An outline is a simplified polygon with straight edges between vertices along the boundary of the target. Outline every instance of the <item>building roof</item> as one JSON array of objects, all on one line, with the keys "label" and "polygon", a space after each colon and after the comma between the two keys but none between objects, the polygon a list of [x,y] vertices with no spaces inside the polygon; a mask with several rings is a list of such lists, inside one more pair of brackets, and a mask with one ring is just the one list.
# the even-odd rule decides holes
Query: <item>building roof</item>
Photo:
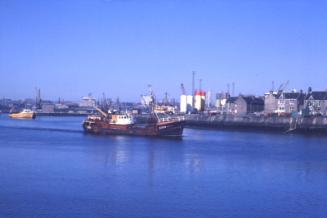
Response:
[{"label": "building roof", "polygon": [[316,91],[309,93],[306,98],[306,99],[313,98],[315,100],[327,100],[327,91]]},{"label": "building roof", "polygon": [[281,92],[276,92],[270,91],[266,93],[265,92],[265,96],[271,96],[269,95],[276,97],[274,98],[279,98],[281,94]]},{"label": "building roof", "polygon": [[289,93],[283,93],[283,94],[282,98],[285,99],[298,99],[298,98],[300,95],[301,94],[296,92],[293,92]]},{"label": "building roof", "polygon": [[299,105],[300,104],[303,104],[304,102],[304,100],[306,96],[303,92],[284,92],[280,97],[280,99],[287,99],[294,100],[298,100]]},{"label": "building roof", "polygon": [[227,99],[227,103],[235,103],[235,101],[236,101],[238,97],[231,97]]},{"label": "building roof", "polygon": [[259,97],[251,96],[239,96],[242,98],[246,101],[247,104],[251,104],[264,105],[264,99]]}]

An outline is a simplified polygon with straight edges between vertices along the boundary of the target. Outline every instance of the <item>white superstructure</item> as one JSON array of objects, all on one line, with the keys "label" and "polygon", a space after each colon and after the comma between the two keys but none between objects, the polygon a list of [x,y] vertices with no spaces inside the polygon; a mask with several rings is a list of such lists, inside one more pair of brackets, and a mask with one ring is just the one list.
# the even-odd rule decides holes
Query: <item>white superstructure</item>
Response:
[{"label": "white superstructure", "polygon": [[193,106],[193,96],[191,95],[181,95],[180,98],[180,112],[182,113],[186,113],[191,111]]}]

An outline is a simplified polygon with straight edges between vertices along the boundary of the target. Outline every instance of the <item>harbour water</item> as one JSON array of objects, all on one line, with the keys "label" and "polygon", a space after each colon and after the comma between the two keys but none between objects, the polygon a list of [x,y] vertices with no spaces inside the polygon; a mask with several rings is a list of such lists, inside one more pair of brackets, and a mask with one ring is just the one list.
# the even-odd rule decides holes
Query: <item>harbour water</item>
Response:
[{"label": "harbour water", "polygon": [[327,137],[256,132],[185,129],[183,140],[172,140],[151,138],[120,136],[104,136],[84,135],[81,127],[82,117],[38,117],[34,120],[11,120],[5,115],[0,115],[0,218],[59,217],[95,218],[99,217],[122,218],[128,217],[149,218],[255,217],[326,217],[327,211]]}]

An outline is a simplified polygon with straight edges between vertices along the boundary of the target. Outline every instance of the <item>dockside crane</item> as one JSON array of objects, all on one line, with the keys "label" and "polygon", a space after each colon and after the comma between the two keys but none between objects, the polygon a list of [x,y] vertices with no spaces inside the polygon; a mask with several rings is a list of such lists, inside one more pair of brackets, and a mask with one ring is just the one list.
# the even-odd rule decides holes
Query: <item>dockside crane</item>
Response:
[{"label": "dockside crane", "polygon": [[182,95],[186,95],[186,91],[183,83],[182,82],[180,86],[182,93]]},{"label": "dockside crane", "polygon": [[289,79],[286,83],[282,83],[279,87],[278,90],[278,94],[279,94],[283,93],[288,86],[289,84]]},{"label": "dockside crane", "polygon": [[169,104],[168,93],[169,92],[165,92],[164,102],[163,100],[164,105],[168,105]]},{"label": "dockside crane", "polygon": [[108,104],[106,96],[104,92],[102,94],[102,99],[103,97],[102,102],[102,107],[106,110],[108,110]]}]

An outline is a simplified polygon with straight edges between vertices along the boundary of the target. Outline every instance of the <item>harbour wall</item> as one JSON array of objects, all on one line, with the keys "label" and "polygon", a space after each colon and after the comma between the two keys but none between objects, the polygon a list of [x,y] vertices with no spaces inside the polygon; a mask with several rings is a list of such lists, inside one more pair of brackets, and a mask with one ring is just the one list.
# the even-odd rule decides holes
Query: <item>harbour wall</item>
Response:
[{"label": "harbour wall", "polygon": [[71,116],[76,116],[85,117],[89,115],[91,115],[91,113],[73,113],[57,112],[52,112],[48,113],[44,112],[36,112],[36,116],[64,116],[62,117]]},{"label": "harbour wall", "polygon": [[327,117],[297,117],[259,116],[252,115],[242,116],[215,115],[194,114],[184,116],[185,121],[185,125],[189,127],[203,127],[207,128],[228,129],[238,129],[249,130],[253,129],[262,130],[268,130],[286,132],[301,132],[322,133],[327,134]]}]

